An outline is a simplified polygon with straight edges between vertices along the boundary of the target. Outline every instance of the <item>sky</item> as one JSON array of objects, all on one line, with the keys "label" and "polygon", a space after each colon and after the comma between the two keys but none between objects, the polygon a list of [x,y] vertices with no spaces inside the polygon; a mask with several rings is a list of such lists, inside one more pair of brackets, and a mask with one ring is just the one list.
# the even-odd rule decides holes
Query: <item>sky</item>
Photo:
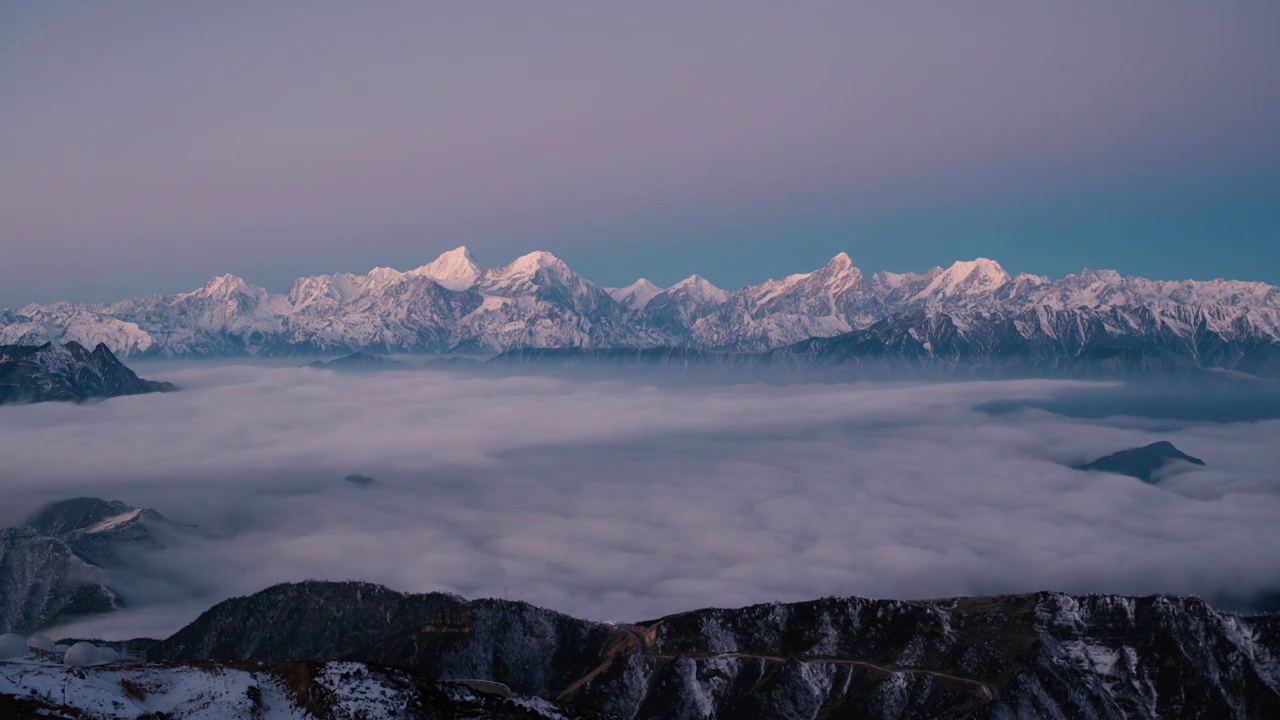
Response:
[{"label": "sky", "polygon": [[[112,571],[108,578],[132,609],[92,619],[55,637],[167,636],[219,600],[307,578],[374,581],[406,592],[451,591],[469,598],[506,596],[595,620],[633,621],[698,608],[843,596],[915,598],[1039,591],[1197,594],[1216,604],[1253,602],[1276,590],[1280,577],[1280,493],[1277,394],[1271,386],[1241,385],[1235,392],[1270,410],[1251,422],[1208,422],[1196,415],[1144,417],[1139,404],[1180,397],[1205,408],[1232,402],[1223,386],[1191,396],[1155,385],[1144,396],[1116,384],[1041,380],[991,382],[734,385],[498,376],[431,371],[346,374],[312,368],[158,363],[143,373],[179,384],[182,392],[119,398],[88,405],[57,403],[0,407],[0,457],[5,457],[5,482],[0,484],[0,528],[17,525],[44,503],[87,494],[149,508],[197,529]],[[1097,457],[1163,439],[1206,464],[1166,467],[1155,486],[1130,477],[1072,469]],[[1091,418],[1043,407],[1133,396],[1139,400],[1111,417]],[[343,481],[352,472],[375,479],[364,487]]]},{"label": "sky", "polygon": [[917,271],[979,256],[996,258],[1010,271],[1060,276],[1089,266],[1160,278],[1239,278],[1280,284],[1280,5],[1270,0],[1148,0],[885,2],[735,0],[412,2],[33,3],[0,1],[0,307],[57,300],[106,301],[144,293],[187,291],[226,271],[278,291],[299,275],[421,265],[447,249],[467,244],[484,264],[496,265],[534,249],[550,250],[601,285],[622,285],[643,274],[663,286],[695,272],[728,289],[814,268],[844,250],[865,270]]}]

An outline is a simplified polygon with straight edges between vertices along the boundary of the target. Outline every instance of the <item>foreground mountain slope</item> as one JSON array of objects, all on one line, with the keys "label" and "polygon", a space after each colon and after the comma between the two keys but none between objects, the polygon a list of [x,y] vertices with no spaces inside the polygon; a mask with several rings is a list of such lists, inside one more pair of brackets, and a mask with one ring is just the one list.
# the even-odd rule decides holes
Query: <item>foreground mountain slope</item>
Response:
[{"label": "foreground mountain slope", "polygon": [[120,605],[120,599],[114,590],[110,588],[104,571],[75,554],[65,541],[27,528],[0,529],[0,633],[15,631],[31,632],[66,617],[111,611]]},{"label": "foreground mountain slope", "polygon": [[15,402],[74,401],[167,391],[175,389],[171,384],[140,379],[118,359],[106,345],[99,343],[92,352],[75,341],[59,345],[50,341],[38,346],[22,345],[0,345],[0,403]]},{"label": "foreground mountain slope", "polygon": [[[181,356],[344,354],[359,352],[492,354],[521,349],[562,348],[606,349],[668,347],[745,352],[772,351],[816,338],[872,339],[889,348],[880,352],[885,361],[969,362],[1033,362],[1039,372],[1079,366],[1110,352],[1118,363],[1224,368],[1263,373],[1280,371],[1280,289],[1261,283],[1233,281],[1156,281],[1089,269],[1057,280],[1027,274],[1011,275],[993,260],[978,258],[919,273],[878,272],[868,277],[842,252],[818,269],[727,292],[697,274],[663,291],[645,280],[611,291],[593,284],[549,252],[532,252],[500,267],[486,268],[460,247],[413,271],[377,268],[363,275],[345,273],[298,278],[285,294],[275,294],[230,275],[214,278],[196,291],[169,296],[149,295],[112,304],[53,303],[0,312],[0,342],[35,344],[51,341],[102,342],[119,355]],[[826,356],[868,357],[834,348]],[[948,323],[955,328],[956,343],[941,335]]]},{"label": "foreground mountain slope", "polygon": [[276,662],[295,659],[332,660],[345,658],[388,635],[404,635],[418,628],[422,621],[463,602],[455,596],[439,593],[417,595],[401,593],[376,585],[354,582],[307,582],[274,586],[249,597],[226,600],[202,614],[197,620],[149,650],[151,660],[198,660]]},{"label": "foreground mountain slope", "polygon": [[[423,681],[476,680],[500,683],[517,692],[623,718],[1168,718],[1270,718],[1280,713],[1280,626],[1274,616],[1244,617],[1217,611],[1196,598],[1076,596],[1054,593],[917,601],[828,598],[809,602],[700,610],[624,626],[580,620],[522,603],[497,600],[462,601],[445,595],[437,611],[413,597],[354,583],[307,583],[273,588],[250,598],[226,602],[151,651],[169,661],[252,659],[257,651],[273,661],[283,658],[330,660],[349,650],[347,660],[402,669]],[[351,603],[352,596],[394,598],[389,608],[385,601]]]}]

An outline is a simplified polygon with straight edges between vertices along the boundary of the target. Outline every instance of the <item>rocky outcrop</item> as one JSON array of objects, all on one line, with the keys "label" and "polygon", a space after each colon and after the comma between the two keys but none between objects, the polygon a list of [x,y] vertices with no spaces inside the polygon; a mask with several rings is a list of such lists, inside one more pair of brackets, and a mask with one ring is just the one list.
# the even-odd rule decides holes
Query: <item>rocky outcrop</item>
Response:
[{"label": "rocky outcrop", "polygon": [[1130,476],[1151,483],[1159,481],[1154,476],[1166,467],[1180,463],[1203,466],[1205,462],[1198,458],[1185,454],[1167,441],[1161,441],[1138,448],[1120,451],[1079,466],[1078,470],[1108,472]]},{"label": "rocky outcrop", "polygon": [[172,384],[139,379],[136,374],[119,361],[105,344],[100,343],[90,352],[77,342],[71,341],[61,345],[50,342],[37,346],[11,345],[0,346],[0,403],[38,402],[59,400],[74,401],[174,390]]}]

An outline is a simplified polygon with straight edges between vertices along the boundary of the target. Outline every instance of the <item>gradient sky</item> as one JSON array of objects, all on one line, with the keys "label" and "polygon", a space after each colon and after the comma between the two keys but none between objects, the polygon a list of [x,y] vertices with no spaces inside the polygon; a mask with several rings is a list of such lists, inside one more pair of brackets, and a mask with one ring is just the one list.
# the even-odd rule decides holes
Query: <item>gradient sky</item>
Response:
[{"label": "gradient sky", "polygon": [[279,291],[298,275],[421,265],[451,247],[467,243],[484,264],[498,264],[533,249],[548,249],[600,284],[625,284],[640,274],[664,285],[696,271],[729,288],[815,267],[843,249],[865,270],[918,270],[972,256],[996,257],[1007,269],[1059,276],[1091,265],[1162,278],[1232,277],[1280,283],[1280,4],[1274,0],[1145,0],[898,2],[719,0],[488,2],[0,2],[0,307],[56,300],[110,300],[147,292],[188,290],[226,271]]}]

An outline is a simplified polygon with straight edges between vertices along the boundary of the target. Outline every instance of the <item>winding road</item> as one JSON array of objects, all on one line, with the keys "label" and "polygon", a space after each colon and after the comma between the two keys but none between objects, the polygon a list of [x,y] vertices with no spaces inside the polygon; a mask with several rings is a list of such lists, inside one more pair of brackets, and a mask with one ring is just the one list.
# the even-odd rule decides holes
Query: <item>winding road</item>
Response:
[{"label": "winding road", "polygon": [[685,657],[700,659],[743,659],[779,663],[791,661],[806,663],[819,663],[862,667],[888,674],[911,675],[928,675],[965,684],[975,688],[986,701],[992,701],[999,697],[999,690],[995,686],[980,680],[951,674],[936,670],[920,668],[881,664],[862,660],[856,660],[825,656],[799,656],[785,657],[738,652],[718,653],[687,653],[671,654],[651,652],[644,636],[631,625],[617,625],[616,628],[626,633],[635,642],[637,656],[670,659]]}]

